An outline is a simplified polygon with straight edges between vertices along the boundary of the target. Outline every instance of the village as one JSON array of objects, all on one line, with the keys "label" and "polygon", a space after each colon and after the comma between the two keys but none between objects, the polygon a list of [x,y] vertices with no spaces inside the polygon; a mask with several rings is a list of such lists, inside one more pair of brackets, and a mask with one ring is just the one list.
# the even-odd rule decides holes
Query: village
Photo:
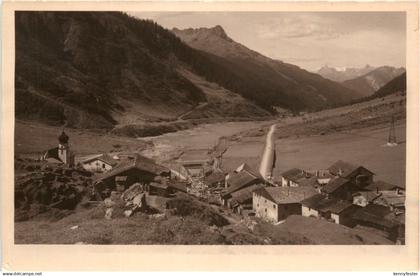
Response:
[{"label": "village", "polygon": [[320,225],[326,232],[332,223],[341,226],[342,231],[353,230],[371,233],[395,244],[405,244],[405,188],[397,185],[374,179],[376,174],[361,164],[353,164],[340,159],[326,168],[308,170],[293,168],[283,172],[279,178],[272,177],[276,161],[276,148],[274,134],[277,126],[272,125],[268,131],[259,167],[252,167],[246,163],[238,164],[234,171],[225,171],[221,165],[223,161],[223,151],[218,148],[187,150],[175,162],[163,165],[138,153],[125,153],[113,152],[82,156],[75,155],[70,146],[70,138],[63,129],[58,138],[58,146],[47,150],[33,165],[22,169],[30,172],[17,180],[17,186],[24,187],[30,183],[37,183],[40,192],[28,197],[28,188],[17,189],[15,208],[25,211],[17,212],[16,221],[28,219],[27,211],[31,202],[39,200],[49,207],[72,210],[84,199],[76,190],[84,191],[85,201],[92,205],[101,206],[104,220],[113,220],[117,213],[128,218],[139,212],[148,213],[152,211],[154,217],[163,217],[171,211],[171,199],[181,198],[186,195],[194,198],[210,207],[228,222],[239,223],[251,228],[262,222],[278,226],[297,216],[307,224]]}]

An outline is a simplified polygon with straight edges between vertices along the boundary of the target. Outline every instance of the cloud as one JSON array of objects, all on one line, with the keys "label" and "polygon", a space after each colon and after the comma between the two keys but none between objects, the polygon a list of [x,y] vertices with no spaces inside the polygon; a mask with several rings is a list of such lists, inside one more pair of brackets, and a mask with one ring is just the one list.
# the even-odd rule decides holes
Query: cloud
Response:
[{"label": "cloud", "polygon": [[258,37],[265,39],[286,38],[292,39],[297,38],[305,38],[307,37],[319,40],[329,40],[338,38],[346,33],[333,27],[331,23],[316,16],[297,16],[293,17],[289,16],[284,16],[273,21],[260,24],[257,30]]}]

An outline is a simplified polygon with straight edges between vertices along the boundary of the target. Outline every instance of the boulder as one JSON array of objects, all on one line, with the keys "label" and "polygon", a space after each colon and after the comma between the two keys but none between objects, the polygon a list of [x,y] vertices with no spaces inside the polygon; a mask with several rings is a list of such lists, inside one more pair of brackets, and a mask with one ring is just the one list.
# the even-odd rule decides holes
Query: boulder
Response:
[{"label": "boulder", "polygon": [[122,197],[122,199],[126,201],[130,201],[132,200],[138,195],[142,193],[143,193],[143,188],[141,184],[140,183],[136,183],[132,185],[125,191],[124,192],[121,197]]},{"label": "boulder", "polygon": [[113,210],[115,209],[112,208],[107,208],[105,212],[105,219],[112,219]]}]

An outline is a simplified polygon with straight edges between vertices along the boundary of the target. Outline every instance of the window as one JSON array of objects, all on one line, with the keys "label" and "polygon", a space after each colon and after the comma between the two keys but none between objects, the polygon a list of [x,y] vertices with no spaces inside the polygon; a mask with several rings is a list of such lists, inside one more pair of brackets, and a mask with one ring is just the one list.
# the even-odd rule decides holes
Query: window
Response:
[{"label": "window", "polygon": [[276,205],[274,204],[273,203],[273,208],[276,209]]},{"label": "window", "polygon": [[257,207],[259,207],[259,204],[257,204]]},{"label": "window", "polygon": [[105,164],[102,164],[102,168],[106,169],[105,168]]},{"label": "window", "polygon": [[267,212],[267,208],[265,208],[265,212]]}]

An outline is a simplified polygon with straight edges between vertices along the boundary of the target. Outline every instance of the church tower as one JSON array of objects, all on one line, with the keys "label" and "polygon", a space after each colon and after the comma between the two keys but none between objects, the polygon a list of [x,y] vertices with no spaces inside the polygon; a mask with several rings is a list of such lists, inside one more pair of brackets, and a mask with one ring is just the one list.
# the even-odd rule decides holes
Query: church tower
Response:
[{"label": "church tower", "polygon": [[70,165],[71,157],[68,141],[69,141],[69,138],[63,130],[61,134],[58,139],[59,140],[58,151],[58,156],[61,161],[65,164]]}]

